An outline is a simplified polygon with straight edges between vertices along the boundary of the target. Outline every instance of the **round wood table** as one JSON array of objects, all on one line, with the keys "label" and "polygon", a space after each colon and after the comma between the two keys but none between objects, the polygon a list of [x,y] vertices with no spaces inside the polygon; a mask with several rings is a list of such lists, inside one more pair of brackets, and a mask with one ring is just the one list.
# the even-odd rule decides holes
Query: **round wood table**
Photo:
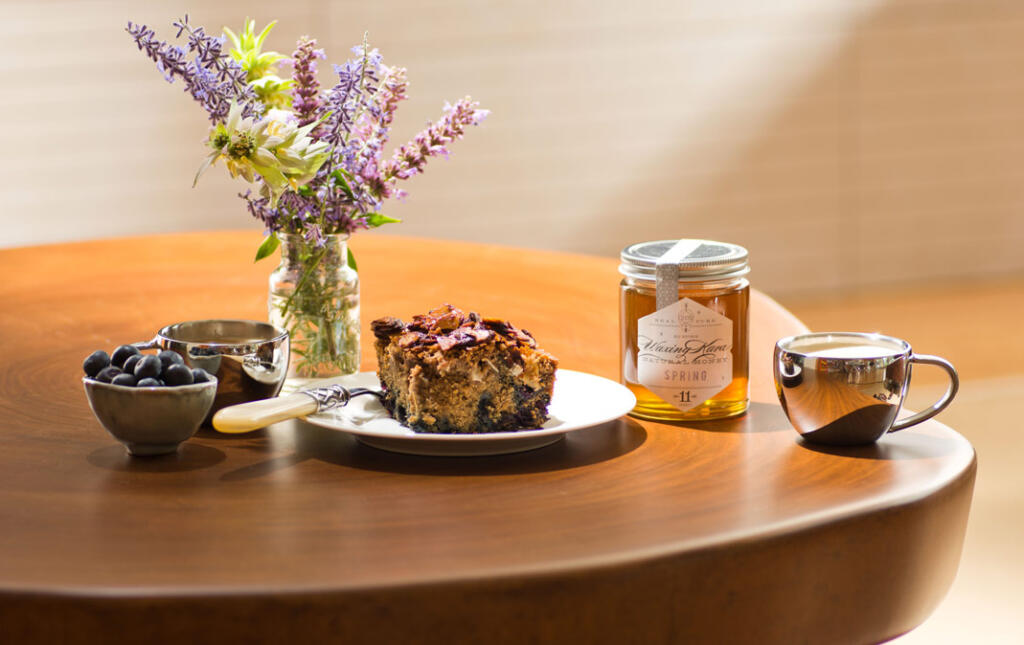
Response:
[{"label": "round wood table", "polygon": [[[789,426],[775,398],[770,369],[773,341],[804,326],[762,293],[752,297],[752,404],[748,415],[730,421],[673,425],[622,419],[577,432],[549,447],[514,455],[471,458],[414,457],[371,449],[342,432],[291,421],[245,435],[220,435],[204,429],[175,456],[131,459],[90,414],[81,383],[81,361],[92,350],[150,338],[162,325],[194,318],[264,318],[269,261],[253,265],[258,232],[146,237],[0,251],[0,631],[9,643],[49,642],[630,643],[865,643],[895,637],[922,622],[948,590],[959,561],[976,469],[973,449],[963,437],[934,420],[868,447],[829,450],[804,444]],[[568,368],[618,379],[617,261],[606,258],[364,234],[353,243],[362,274],[363,370],[375,369],[368,321],[384,315],[409,316],[444,303],[508,318],[531,331]]]}]

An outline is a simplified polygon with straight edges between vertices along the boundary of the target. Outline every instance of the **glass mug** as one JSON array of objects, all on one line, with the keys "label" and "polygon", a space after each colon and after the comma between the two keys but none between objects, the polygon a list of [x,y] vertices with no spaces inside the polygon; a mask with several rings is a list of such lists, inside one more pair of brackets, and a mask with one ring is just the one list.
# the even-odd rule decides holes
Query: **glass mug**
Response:
[{"label": "glass mug", "polygon": [[[785,413],[794,427],[806,441],[834,445],[856,445],[874,442],[886,433],[902,430],[933,417],[949,405],[959,388],[958,374],[952,364],[940,357],[912,353],[910,344],[903,340],[883,335],[845,332],[825,332],[786,337],[776,343],[773,362],[776,390]],[[941,399],[923,411],[901,420],[896,420],[908,389],[913,363],[940,366],[950,377],[950,386]]]}]

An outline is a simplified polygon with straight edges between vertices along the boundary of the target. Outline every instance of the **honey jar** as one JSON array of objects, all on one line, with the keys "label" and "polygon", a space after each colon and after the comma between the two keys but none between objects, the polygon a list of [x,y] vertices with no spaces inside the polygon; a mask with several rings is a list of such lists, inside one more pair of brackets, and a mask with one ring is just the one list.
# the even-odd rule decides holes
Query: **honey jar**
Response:
[{"label": "honey jar", "polygon": [[707,240],[684,239],[636,243],[621,252],[620,315],[621,380],[635,395],[638,403],[630,414],[640,418],[664,421],[712,420],[744,414],[749,404],[749,333],[748,250],[738,245]]}]

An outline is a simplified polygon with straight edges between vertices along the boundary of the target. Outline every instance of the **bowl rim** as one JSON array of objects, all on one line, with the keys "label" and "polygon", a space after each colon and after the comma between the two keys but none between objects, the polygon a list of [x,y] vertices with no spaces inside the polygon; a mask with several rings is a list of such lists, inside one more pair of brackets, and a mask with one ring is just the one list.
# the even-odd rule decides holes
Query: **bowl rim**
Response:
[{"label": "bowl rim", "polygon": [[210,375],[211,380],[201,383],[195,383],[187,385],[173,386],[126,386],[99,381],[89,376],[82,376],[82,383],[88,387],[108,388],[116,391],[134,391],[155,392],[159,391],[180,392],[187,392],[200,391],[205,387],[216,387],[219,382],[215,375]]},{"label": "bowl rim", "polygon": [[[290,339],[290,333],[281,327],[269,322],[249,319],[227,318],[213,318],[182,321],[163,326],[156,333],[157,338],[167,341],[172,344],[183,345],[187,347],[192,346],[216,348],[248,348],[269,343],[277,344],[286,339]],[[267,326],[274,330],[275,334],[271,337],[264,339],[256,339],[244,343],[217,341],[187,341],[167,335],[168,331],[175,327],[193,323],[219,323],[217,322],[232,323],[253,323]]]}]

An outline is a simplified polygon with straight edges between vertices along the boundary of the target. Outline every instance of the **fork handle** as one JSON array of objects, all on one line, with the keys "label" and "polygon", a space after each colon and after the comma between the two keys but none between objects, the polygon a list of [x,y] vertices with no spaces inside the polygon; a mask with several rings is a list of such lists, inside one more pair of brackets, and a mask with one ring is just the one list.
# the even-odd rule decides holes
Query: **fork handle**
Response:
[{"label": "fork handle", "polygon": [[243,433],[258,429],[274,423],[316,413],[320,404],[316,399],[305,393],[297,393],[286,396],[267,399],[223,408],[214,415],[212,422],[215,429],[223,433]]}]

